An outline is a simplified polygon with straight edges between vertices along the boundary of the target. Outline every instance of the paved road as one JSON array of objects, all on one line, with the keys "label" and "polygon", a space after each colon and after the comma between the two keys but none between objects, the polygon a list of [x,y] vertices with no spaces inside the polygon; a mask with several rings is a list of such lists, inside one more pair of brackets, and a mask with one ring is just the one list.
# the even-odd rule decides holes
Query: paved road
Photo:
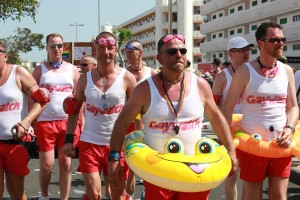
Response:
[{"label": "paved road", "polygon": [[[40,187],[39,186],[39,177],[38,179],[39,172],[38,168],[39,168],[39,159],[31,159],[29,162],[29,166],[31,173],[26,177],[25,190],[29,200],[37,200],[39,196]],[[70,195],[70,200],[80,199],[85,190],[84,185],[82,179],[82,175],[75,173],[78,163],[78,159],[73,159],[72,170],[74,172],[72,176],[72,183]],[[52,177],[49,189],[51,195],[51,199],[55,200],[59,199],[58,164],[56,159],[55,167],[52,174]],[[290,182],[288,189],[288,200],[300,200],[300,186]],[[220,200],[225,199],[224,194],[224,187],[222,183],[220,186],[211,191],[210,200]],[[135,199],[140,199],[141,194],[143,190],[143,184],[136,184]],[[263,199],[267,199],[268,187],[265,181],[263,191]],[[210,137],[215,137],[211,131],[203,133]],[[238,181],[238,191],[241,191],[242,186],[241,181]],[[295,166],[299,166],[300,162],[294,159],[293,164]],[[4,193],[4,199],[9,199],[7,192]],[[102,192],[104,195],[104,187],[102,187]],[[103,199],[108,199],[104,197]]]}]

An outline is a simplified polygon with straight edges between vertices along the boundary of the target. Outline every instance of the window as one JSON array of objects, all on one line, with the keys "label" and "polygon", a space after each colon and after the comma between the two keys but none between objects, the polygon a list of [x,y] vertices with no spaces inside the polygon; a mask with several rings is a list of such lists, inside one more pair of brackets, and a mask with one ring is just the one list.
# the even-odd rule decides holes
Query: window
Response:
[{"label": "window", "polygon": [[219,17],[222,17],[223,15],[223,13],[219,13]]},{"label": "window", "polygon": [[294,44],[292,49],[295,50],[300,50],[300,44]]},{"label": "window", "polygon": [[223,33],[219,33],[219,38],[222,38],[223,37]]},{"label": "window", "polygon": [[287,18],[284,18],[280,19],[280,24],[286,24],[287,22]]},{"label": "window", "polygon": [[233,7],[231,10],[230,8],[230,14],[233,14],[235,11]]},{"label": "window", "polygon": [[216,58],[216,54],[214,54],[213,53],[212,58]]},{"label": "window", "polygon": [[257,49],[252,49],[251,52],[251,54],[257,54]]},{"label": "window", "polygon": [[268,2],[268,0],[262,0],[262,3],[264,3]]},{"label": "window", "polygon": [[257,5],[257,1],[253,1],[252,4],[252,6],[256,6]]},{"label": "window", "polygon": [[293,22],[298,21],[300,21],[300,15],[295,15],[297,16],[293,16]]},{"label": "window", "polygon": [[219,58],[222,58],[223,57],[223,53],[219,53]]},{"label": "window", "polygon": [[211,18],[216,19],[216,15],[212,15],[214,16]]},{"label": "window", "polygon": [[287,51],[287,46],[284,46],[283,49],[283,51]]},{"label": "window", "polygon": [[212,37],[214,39],[216,39],[216,34],[213,34]]},{"label": "window", "polygon": [[257,30],[257,25],[252,25],[251,28],[252,32],[253,31]]},{"label": "window", "polygon": [[239,33],[242,33],[244,31],[242,30],[244,29],[241,28],[237,29],[238,34]]},{"label": "window", "polygon": [[234,30],[230,30],[230,35],[234,35]]},{"label": "window", "polygon": [[238,12],[239,11],[243,10],[243,6],[239,6],[238,8]]}]

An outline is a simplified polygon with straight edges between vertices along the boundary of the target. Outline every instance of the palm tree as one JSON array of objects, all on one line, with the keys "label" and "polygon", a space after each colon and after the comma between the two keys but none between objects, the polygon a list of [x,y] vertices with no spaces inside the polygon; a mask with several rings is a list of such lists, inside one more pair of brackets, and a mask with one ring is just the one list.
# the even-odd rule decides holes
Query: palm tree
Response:
[{"label": "palm tree", "polygon": [[129,41],[133,36],[133,34],[131,30],[124,28],[119,28],[121,29],[113,30],[113,34],[117,36],[118,37],[118,41],[117,45],[118,49],[118,54],[121,60],[120,65],[124,68],[125,66],[124,59],[121,52],[122,44],[123,46],[124,42]]}]

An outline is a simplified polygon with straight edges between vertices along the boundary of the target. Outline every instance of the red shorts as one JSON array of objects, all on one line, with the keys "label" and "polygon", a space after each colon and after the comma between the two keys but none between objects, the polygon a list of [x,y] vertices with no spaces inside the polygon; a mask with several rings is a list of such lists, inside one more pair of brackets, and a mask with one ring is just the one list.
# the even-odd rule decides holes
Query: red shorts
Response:
[{"label": "red shorts", "polygon": [[29,155],[27,151],[22,145],[6,144],[0,142],[0,169],[4,169],[10,173],[16,176],[24,176],[29,175],[30,171],[27,166],[28,164],[29,159]]},{"label": "red shorts", "polygon": [[[99,172],[103,171],[103,175],[108,175],[108,158],[110,150],[110,146],[103,146],[90,143],[82,141],[79,141],[79,157],[80,167],[79,171],[83,173],[86,173]],[[121,156],[120,163],[123,169],[123,172],[125,180],[127,180],[129,175],[129,169],[127,165],[125,165],[125,161],[124,154],[125,153],[121,152]]]},{"label": "red shorts", "polygon": [[[36,123],[35,127],[35,131],[37,140],[37,144],[39,145],[39,151],[45,152],[53,150],[57,147],[63,148],[66,134],[67,120],[57,120],[55,121],[40,121]],[[77,124],[77,126],[74,135],[74,146],[77,147],[77,144],[79,140],[80,130],[78,126]]]},{"label": "red shorts", "polygon": [[239,161],[240,169],[240,178],[245,181],[261,183],[268,176],[287,178],[290,176],[290,170],[292,163],[292,157],[276,158],[271,158],[261,157],[251,154],[242,151],[237,149]]},{"label": "red shorts", "polygon": [[209,196],[210,190],[202,192],[183,192],[173,191],[168,189],[162,188],[158,186],[152,184],[144,180],[145,194],[145,199],[165,200],[174,200],[172,199],[181,200],[193,200],[197,199],[202,200],[208,200]]}]

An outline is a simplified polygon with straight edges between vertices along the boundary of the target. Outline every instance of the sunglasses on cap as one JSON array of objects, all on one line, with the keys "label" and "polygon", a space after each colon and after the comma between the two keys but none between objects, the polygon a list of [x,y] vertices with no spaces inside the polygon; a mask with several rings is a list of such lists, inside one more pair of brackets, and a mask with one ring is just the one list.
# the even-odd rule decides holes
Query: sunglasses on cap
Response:
[{"label": "sunglasses on cap", "polygon": [[129,50],[140,50],[140,51],[142,50],[136,47],[132,44],[127,44],[124,49],[124,50],[128,49]]},{"label": "sunglasses on cap", "polygon": [[261,41],[273,43],[274,44],[278,44],[280,42],[285,43],[286,42],[286,38],[269,38],[271,39],[266,39]]},{"label": "sunglasses on cap", "polygon": [[171,34],[167,35],[163,40],[163,43],[166,43],[170,41],[175,38],[176,38],[184,43],[185,41],[183,35],[179,34]]},{"label": "sunglasses on cap", "polygon": [[175,55],[177,52],[178,51],[183,55],[185,55],[187,53],[187,49],[185,48],[169,48],[165,51],[160,52],[162,55],[162,53],[166,53],[170,55]]},{"label": "sunglasses on cap", "polygon": [[57,44],[51,43],[53,44],[49,44],[49,46],[51,49],[55,49],[56,47],[60,49],[61,48],[63,47],[63,44]]},{"label": "sunglasses on cap", "polygon": [[116,45],[116,41],[112,38],[99,38],[96,44],[102,45],[106,45],[115,46]]}]

